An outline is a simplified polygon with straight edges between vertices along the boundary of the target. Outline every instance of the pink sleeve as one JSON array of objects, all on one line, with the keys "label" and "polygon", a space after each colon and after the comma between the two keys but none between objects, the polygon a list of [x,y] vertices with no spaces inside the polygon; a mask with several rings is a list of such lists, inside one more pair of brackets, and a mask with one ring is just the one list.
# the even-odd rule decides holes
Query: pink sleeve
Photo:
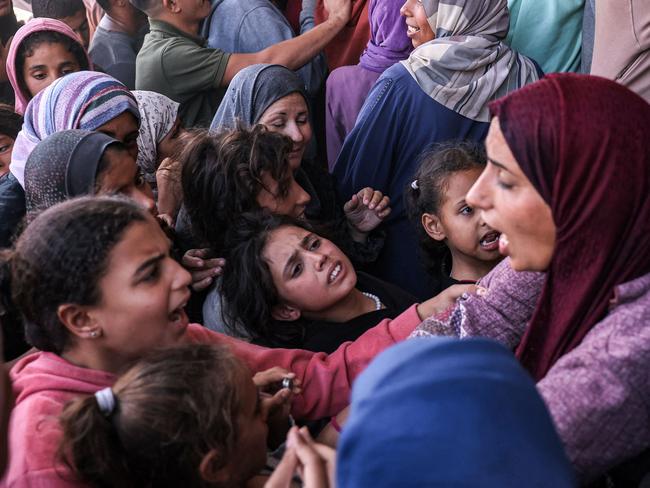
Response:
[{"label": "pink sleeve", "polygon": [[394,319],[386,319],[367,331],[354,342],[346,342],[331,354],[317,353],[296,349],[271,349],[251,344],[195,326],[188,333],[192,340],[222,344],[228,343],[237,356],[245,362],[254,373],[276,366],[283,367],[293,372],[303,381],[303,393],[295,399],[292,410],[294,416],[301,419],[315,419],[333,416],[338,413],[348,404],[352,382],[365,368],[375,356],[388,347],[407,338],[420,321],[415,304]]}]

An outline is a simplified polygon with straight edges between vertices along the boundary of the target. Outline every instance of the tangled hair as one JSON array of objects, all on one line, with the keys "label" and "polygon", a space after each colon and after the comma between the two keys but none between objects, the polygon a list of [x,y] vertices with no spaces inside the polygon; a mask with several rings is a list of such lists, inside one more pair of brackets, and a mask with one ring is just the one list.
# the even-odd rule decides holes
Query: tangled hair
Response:
[{"label": "tangled hair", "polygon": [[220,292],[226,306],[222,308],[225,314],[224,322],[232,328],[243,327],[247,335],[251,336],[255,342],[269,346],[300,347],[304,337],[304,329],[301,319],[291,322],[272,319],[272,308],[279,303],[279,296],[268,265],[263,255],[270,233],[283,226],[295,226],[312,231],[311,226],[304,221],[285,216],[273,215],[265,211],[260,212],[241,215],[228,233],[225,253],[226,263],[220,286]]},{"label": "tangled hair", "polygon": [[414,176],[417,188],[410,186],[405,190],[405,196],[408,215],[416,229],[420,240],[420,245],[426,268],[432,274],[449,274],[451,262],[451,254],[448,247],[442,242],[433,240],[425,231],[421,222],[421,218],[424,213],[439,214],[440,208],[444,202],[450,176],[455,173],[476,169],[484,169],[487,163],[486,153],[482,144],[471,141],[454,141],[435,145],[421,154],[419,158],[418,168]]},{"label": "tangled hair", "polygon": [[[42,44],[46,43],[55,44],[62,44],[69,52],[73,54],[79,65],[81,71],[85,71],[89,70],[88,59],[85,51],[80,42],[58,32],[48,30],[34,32],[25,38],[18,48],[16,56],[16,76],[21,92],[27,95],[30,93],[27,87],[23,74],[26,58],[31,57],[36,49]],[[50,2],[58,4],[58,0]],[[58,18],[47,15],[46,17]]]},{"label": "tangled hair", "polygon": [[72,16],[81,10],[86,10],[82,0],[31,0],[32,11],[34,18],[47,17],[45,18],[60,19]]},{"label": "tangled hair", "polygon": [[5,135],[15,140],[22,127],[23,122],[23,118],[20,114],[16,113],[13,107],[5,104],[0,104],[0,135]]},{"label": "tangled hair", "polygon": [[291,171],[287,156],[292,148],[292,142],[288,137],[269,131],[259,124],[250,130],[241,128],[215,133],[199,130],[187,141],[179,159],[182,169],[183,200],[190,219],[193,233],[207,246],[218,252],[223,252],[225,231],[236,223],[242,213],[260,210],[257,198],[259,193],[266,188],[262,182],[263,174],[268,173],[278,184],[279,197],[286,197],[291,183]]},{"label": "tangled hair", "polygon": [[14,305],[23,313],[26,340],[33,346],[41,350],[61,354],[69,343],[69,333],[59,319],[57,312],[59,306],[66,303],[91,306],[99,303],[101,297],[99,282],[107,270],[110,252],[121,239],[128,227],[135,222],[145,222],[148,218],[146,211],[133,202],[117,197],[83,197],[58,204],[46,210],[34,218],[17,240],[13,254],[9,258],[11,270],[11,293]]},{"label": "tangled hair", "polygon": [[110,415],[103,414],[94,395],[73,401],[66,406],[60,419],[63,433],[58,456],[72,471],[80,481],[99,487],[116,487],[209,486],[201,477],[199,467],[205,455],[214,449],[219,453],[213,467],[216,471],[229,463],[239,435],[237,424],[238,412],[241,408],[241,399],[237,389],[239,375],[245,374],[246,369],[226,348],[203,344],[191,344],[157,351],[137,363],[119,379],[112,388],[116,406]]}]

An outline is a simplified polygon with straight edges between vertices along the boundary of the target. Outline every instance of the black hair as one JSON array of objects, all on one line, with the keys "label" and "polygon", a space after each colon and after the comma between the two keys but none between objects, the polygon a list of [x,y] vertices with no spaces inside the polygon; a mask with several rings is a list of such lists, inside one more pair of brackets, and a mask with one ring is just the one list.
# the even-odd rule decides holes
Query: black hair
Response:
[{"label": "black hair", "polygon": [[256,197],[265,187],[262,181],[263,174],[268,173],[278,184],[279,197],[286,197],[293,175],[287,158],[293,144],[289,138],[280,134],[271,132],[259,124],[250,130],[241,128],[217,133],[198,131],[189,139],[179,157],[182,173],[183,200],[190,219],[194,235],[215,252],[223,252],[225,231],[236,223],[242,213],[260,210]]},{"label": "black hair", "polygon": [[107,270],[109,252],[118,244],[127,228],[134,222],[143,222],[148,219],[146,211],[133,202],[117,197],[82,197],[58,204],[44,211],[32,220],[17,240],[13,254],[7,260],[11,270],[11,300],[23,315],[26,339],[33,346],[41,350],[62,354],[69,342],[69,333],[59,319],[57,311],[60,304],[70,303],[93,306],[101,300],[99,282]]},{"label": "black hair", "polygon": [[45,43],[56,43],[61,44],[66,48],[68,52],[72,53],[80,66],[80,70],[84,71],[89,69],[88,58],[85,49],[79,41],[61,33],[54,31],[43,30],[35,32],[29,35],[21,42],[16,55],[15,70],[20,90],[26,95],[30,93],[25,81],[23,73],[26,58],[32,56],[36,48]]},{"label": "black hair", "polygon": [[448,186],[449,177],[455,173],[476,169],[483,169],[487,163],[486,153],[483,144],[472,141],[453,141],[437,144],[426,150],[420,155],[416,172],[413,181],[405,192],[407,211],[410,219],[417,230],[423,260],[430,274],[436,275],[440,274],[449,275],[451,268],[451,254],[449,248],[442,242],[434,240],[427,234],[422,225],[421,218],[424,213],[438,214],[443,203]]},{"label": "black hair", "polygon": [[229,230],[226,239],[226,263],[223,276],[219,286],[224,305],[222,311],[224,322],[238,336],[242,327],[246,335],[251,336],[255,342],[268,346],[299,347],[303,340],[305,331],[303,321],[276,321],[271,314],[273,306],[279,303],[279,297],[268,265],[263,256],[270,233],[281,227],[294,226],[314,231],[307,222],[286,216],[274,215],[265,210],[241,215]]},{"label": "black hair", "polygon": [[15,111],[13,107],[5,104],[0,104],[0,134],[7,136],[15,140],[22,127],[23,121],[23,117]]},{"label": "black hair", "polygon": [[56,19],[60,19],[72,16],[81,10],[86,10],[82,0],[32,0],[31,5],[34,18],[38,18],[42,17]]}]

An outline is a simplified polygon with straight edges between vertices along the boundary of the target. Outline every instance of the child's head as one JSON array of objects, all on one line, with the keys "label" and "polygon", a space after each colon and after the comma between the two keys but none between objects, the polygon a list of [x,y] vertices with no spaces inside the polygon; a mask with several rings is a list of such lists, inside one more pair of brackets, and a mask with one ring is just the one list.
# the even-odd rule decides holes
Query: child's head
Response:
[{"label": "child's head", "polygon": [[226,349],[208,345],[194,344],[158,351],[141,360],[120,378],[111,389],[73,402],[66,407],[62,416],[63,437],[60,454],[82,481],[98,486],[241,486],[265,466],[267,429],[265,408],[260,402],[259,394],[246,367]]},{"label": "child's head", "polygon": [[84,48],[88,48],[90,40],[90,34],[86,11],[84,4],[82,0],[32,0],[32,11],[35,18],[49,18],[59,20],[66,24],[76,33]]},{"label": "child's head", "polygon": [[451,273],[451,260],[458,267],[460,260],[472,267],[472,263],[483,262],[497,262],[501,257],[498,251],[498,233],[485,224],[478,213],[466,203],[465,196],[486,165],[486,156],[482,146],[474,142],[464,141],[437,145],[423,153],[413,181],[406,193],[409,215],[420,234],[422,246],[429,261],[430,270],[435,273]]},{"label": "child's head", "polygon": [[18,133],[21,129],[23,121],[22,116],[15,112],[13,108],[4,104],[0,104],[0,176],[8,172],[11,159],[12,151],[14,142]]},{"label": "child's head", "polygon": [[108,371],[121,371],[126,364],[158,347],[175,345],[185,334],[189,322],[183,309],[189,298],[190,275],[170,256],[170,243],[153,217],[140,206],[126,199],[102,197],[81,197],[54,206],[39,214],[27,227],[18,239],[9,262],[11,269],[11,290],[13,301],[25,317],[25,334],[29,343],[41,350],[71,356],[81,354],[102,362],[91,366]]},{"label": "child's head", "polygon": [[212,134],[205,131],[198,132],[193,139],[188,140],[179,159],[182,166],[182,180],[185,205],[191,220],[193,231],[209,246],[221,252],[223,247],[223,240],[226,230],[233,225],[241,214],[263,208],[277,214],[287,215],[298,218],[302,216],[310,197],[296,182],[288,161],[288,155],[292,149],[292,141],[286,137],[269,131],[259,125],[250,130],[240,129]]},{"label": "child's head", "polygon": [[20,113],[24,113],[28,102],[38,93],[58,79],[67,74],[78,71],[92,69],[87,53],[72,30],[65,24],[57,20],[46,18],[32,20],[18,30],[11,46],[7,61],[7,69],[11,83],[16,95],[16,110]]},{"label": "child's head", "polygon": [[347,298],[356,285],[357,275],[349,259],[335,244],[317,234],[304,221],[261,213],[241,216],[228,233],[226,257],[226,267],[221,284],[221,291],[231,317],[226,323],[242,323],[249,335],[270,342],[301,340],[303,331],[299,318],[327,318],[327,312]]}]

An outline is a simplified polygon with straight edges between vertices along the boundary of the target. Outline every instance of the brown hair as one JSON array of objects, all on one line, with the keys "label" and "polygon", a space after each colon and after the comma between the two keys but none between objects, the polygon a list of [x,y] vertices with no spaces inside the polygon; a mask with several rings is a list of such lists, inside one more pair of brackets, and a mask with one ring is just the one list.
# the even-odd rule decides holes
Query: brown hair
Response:
[{"label": "brown hair", "polygon": [[157,351],[137,363],[116,382],[112,389],[116,405],[112,413],[106,415],[101,411],[95,395],[73,401],[67,405],[61,417],[63,437],[59,450],[59,457],[73,472],[79,481],[101,487],[206,486],[199,469],[202,460],[212,449],[220,453],[213,466],[216,471],[228,464],[238,437],[237,416],[241,401],[237,391],[237,378],[247,370],[226,348],[202,344],[191,344]]}]

